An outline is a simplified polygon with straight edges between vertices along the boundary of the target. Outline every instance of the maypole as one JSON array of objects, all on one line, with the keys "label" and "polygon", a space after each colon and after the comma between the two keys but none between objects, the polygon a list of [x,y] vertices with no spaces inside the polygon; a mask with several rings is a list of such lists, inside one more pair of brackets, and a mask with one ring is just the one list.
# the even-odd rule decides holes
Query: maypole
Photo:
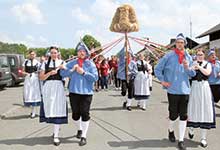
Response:
[{"label": "maypole", "polygon": [[129,62],[127,61],[129,61],[128,57],[129,59],[128,46],[128,37],[126,32],[125,34],[125,45],[124,43],[125,51],[125,57],[126,55],[125,59],[126,61],[125,65],[126,79],[128,82],[128,68]]},{"label": "maypole", "polygon": [[139,27],[136,16],[135,11],[133,7],[127,4],[126,4],[117,8],[116,12],[112,20],[111,26],[110,27],[110,31],[114,32],[123,33],[125,37],[124,50],[125,50],[124,54],[125,58],[125,75],[127,81],[128,79],[128,70],[129,58],[128,37],[128,33],[131,32],[135,32],[139,31]]}]

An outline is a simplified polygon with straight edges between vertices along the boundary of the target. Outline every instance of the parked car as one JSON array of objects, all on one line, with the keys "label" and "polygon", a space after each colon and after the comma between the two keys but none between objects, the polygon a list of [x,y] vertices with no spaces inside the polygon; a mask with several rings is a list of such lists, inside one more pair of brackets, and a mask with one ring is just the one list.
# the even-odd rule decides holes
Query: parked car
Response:
[{"label": "parked car", "polygon": [[1,55],[0,53],[0,89],[3,89],[5,86],[10,84],[12,80],[11,71],[10,73],[10,68],[7,57],[6,55]]},{"label": "parked car", "polygon": [[23,69],[22,65],[25,60],[24,55],[20,54],[4,54],[7,56],[11,71],[12,81],[10,85],[8,86],[13,86],[17,85],[22,82],[24,81],[24,77],[22,73],[22,69]]}]

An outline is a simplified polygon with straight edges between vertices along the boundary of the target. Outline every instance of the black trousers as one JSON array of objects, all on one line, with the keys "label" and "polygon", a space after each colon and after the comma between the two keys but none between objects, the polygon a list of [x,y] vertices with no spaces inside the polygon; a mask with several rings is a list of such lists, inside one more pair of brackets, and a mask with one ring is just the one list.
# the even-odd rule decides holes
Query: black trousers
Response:
[{"label": "black trousers", "polygon": [[72,111],[72,119],[76,121],[80,119],[81,116],[82,121],[86,121],[90,120],[90,108],[92,100],[93,95],[81,95],[73,93],[70,93],[70,103]]},{"label": "black trousers", "polygon": [[117,73],[118,72],[114,73],[114,77],[115,87],[118,88],[120,87],[120,79],[117,78]]},{"label": "black trousers", "polygon": [[177,119],[179,117],[181,118],[179,119],[183,121],[187,120],[187,110],[189,98],[189,95],[179,95],[169,94],[168,92],[167,96],[168,94],[169,108],[168,106],[169,112],[169,119],[173,121]]},{"label": "black trousers", "polygon": [[210,86],[214,100],[215,103],[218,103],[220,99],[220,85],[210,85]]},{"label": "black trousers", "polygon": [[128,85],[126,80],[121,80],[121,95],[124,96],[126,95],[127,91],[127,89]]},{"label": "black trousers", "polygon": [[134,97],[134,79],[130,80],[129,79],[128,88],[128,98],[131,99]]}]

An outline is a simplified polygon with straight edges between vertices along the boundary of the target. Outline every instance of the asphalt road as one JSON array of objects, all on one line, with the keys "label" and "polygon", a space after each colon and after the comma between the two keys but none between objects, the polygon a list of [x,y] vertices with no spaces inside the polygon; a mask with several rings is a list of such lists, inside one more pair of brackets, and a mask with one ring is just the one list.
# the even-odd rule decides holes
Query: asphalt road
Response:
[{"label": "asphalt road", "polygon": [[[53,126],[49,124],[40,124],[38,118],[30,119],[29,116],[30,111],[29,108],[24,108],[22,101],[22,86],[7,89],[0,92],[0,113],[2,117],[0,120],[0,150],[10,150],[14,149],[19,150],[46,150],[50,149],[61,150],[113,150],[125,150],[129,149],[146,150],[173,150],[177,149],[177,143],[170,143],[167,138],[167,127],[168,115],[166,94],[158,83],[154,82],[153,87],[153,91],[148,103],[146,112],[136,108],[136,101],[133,101],[133,109],[130,113],[126,110],[122,109],[122,104],[125,98],[121,96],[119,91],[111,90],[98,92],[94,95],[91,113],[92,118],[88,134],[88,144],[83,147],[78,147],[78,141],[74,136],[76,132],[76,128],[71,119],[71,112],[69,112],[69,123],[66,125],[62,125],[60,133],[61,141],[61,145],[58,147],[53,146],[51,137],[53,130]],[[220,119],[220,107],[216,106],[216,113],[217,129],[211,130],[208,133],[208,144],[207,150],[219,150],[220,144],[219,140],[220,138],[220,129],[219,125]],[[186,133],[185,139],[188,150],[199,150],[204,149],[199,146],[200,138],[200,133],[197,129],[193,140],[189,140]],[[177,131],[175,135],[179,135]]]}]

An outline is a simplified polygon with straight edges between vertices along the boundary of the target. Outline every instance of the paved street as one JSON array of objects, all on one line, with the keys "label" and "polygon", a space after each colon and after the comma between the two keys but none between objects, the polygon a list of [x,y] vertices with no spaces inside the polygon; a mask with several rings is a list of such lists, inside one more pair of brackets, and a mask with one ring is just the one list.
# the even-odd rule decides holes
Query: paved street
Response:
[{"label": "paved street", "polygon": [[[99,92],[95,94],[93,101],[91,114],[92,118],[88,135],[88,144],[84,147],[78,147],[78,141],[74,136],[76,129],[71,119],[71,114],[69,110],[69,124],[61,126],[60,138],[61,136],[61,145],[58,147],[53,146],[51,137],[53,129],[53,125],[44,124],[40,124],[38,118],[34,119],[29,119],[28,116],[31,111],[27,108],[23,108],[22,103],[22,86],[7,89],[0,92],[0,112],[3,117],[0,121],[0,150],[9,150],[13,149],[20,150],[46,150],[50,149],[59,150],[80,150],[78,149],[87,150],[125,150],[129,149],[148,150],[175,150],[177,143],[171,144],[167,138],[167,119],[168,115],[166,94],[158,83],[154,82],[153,92],[148,104],[147,110],[143,111],[135,108],[130,112],[122,109],[122,105],[124,98],[120,96],[120,92],[113,90]],[[217,121],[217,129],[208,132],[208,144],[207,150],[219,150],[220,145],[219,141],[220,137],[220,129],[219,125],[220,117],[220,107],[216,107]],[[200,132],[196,131],[194,141],[188,140],[187,135],[185,140],[189,150],[197,150],[204,149],[199,146],[200,136]],[[136,102],[134,101],[132,106],[136,106]]]}]

